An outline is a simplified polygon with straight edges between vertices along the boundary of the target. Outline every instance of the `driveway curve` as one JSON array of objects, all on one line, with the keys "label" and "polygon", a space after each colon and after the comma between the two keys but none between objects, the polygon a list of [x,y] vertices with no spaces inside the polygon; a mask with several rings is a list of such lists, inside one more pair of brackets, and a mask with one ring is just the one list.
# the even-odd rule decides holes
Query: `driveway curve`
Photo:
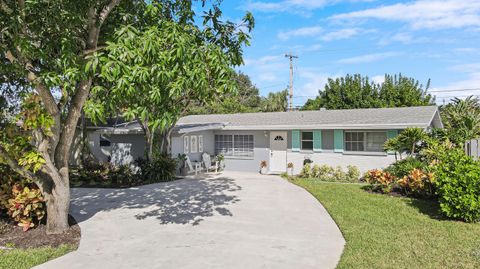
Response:
[{"label": "driveway curve", "polygon": [[221,175],[187,179],[126,189],[72,189],[71,213],[77,219],[83,232],[79,249],[64,256],[41,265],[35,268],[104,268],[248,268],[335,268],[340,258],[345,242],[337,226],[322,205],[305,190],[290,183],[277,176],[268,176],[246,173],[226,172]]}]

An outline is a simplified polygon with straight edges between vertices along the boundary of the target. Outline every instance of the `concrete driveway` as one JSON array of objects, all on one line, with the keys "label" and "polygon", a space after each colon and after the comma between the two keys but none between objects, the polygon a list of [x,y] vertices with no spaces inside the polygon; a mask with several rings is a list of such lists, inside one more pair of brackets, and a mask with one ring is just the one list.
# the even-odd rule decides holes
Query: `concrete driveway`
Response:
[{"label": "concrete driveway", "polygon": [[73,189],[71,212],[80,224],[82,231],[80,246],[78,250],[36,268],[99,268],[103,269],[116,268],[250,268],[334,268],[340,258],[345,242],[337,226],[320,203],[304,190],[276,176],[229,172],[201,179],[188,179],[127,189]]}]

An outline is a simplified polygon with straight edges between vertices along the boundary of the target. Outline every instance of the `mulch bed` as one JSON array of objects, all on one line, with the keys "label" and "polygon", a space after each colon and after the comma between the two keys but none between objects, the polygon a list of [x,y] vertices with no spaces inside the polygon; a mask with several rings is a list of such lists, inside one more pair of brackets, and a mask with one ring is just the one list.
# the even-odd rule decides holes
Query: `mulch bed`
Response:
[{"label": "mulch bed", "polygon": [[0,248],[20,248],[24,249],[28,248],[49,247],[57,247],[65,244],[78,247],[81,235],[81,231],[79,226],[73,217],[69,215],[69,222],[70,226],[69,230],[62,234],[56,235],[46,235],[46,224],[40,224],[39,226],[24,232],[22,228],[17,226],[12,223],[8,222],[0,217]]}]

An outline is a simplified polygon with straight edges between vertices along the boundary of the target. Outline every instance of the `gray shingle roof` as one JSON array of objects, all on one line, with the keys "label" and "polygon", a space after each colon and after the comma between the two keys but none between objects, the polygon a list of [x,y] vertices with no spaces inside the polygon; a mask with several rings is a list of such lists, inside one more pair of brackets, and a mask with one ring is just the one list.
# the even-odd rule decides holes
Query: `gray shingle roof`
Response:
[{"label": "gray shingle roof", "polygon": [[328,110],[258,113],[224,114],[202,115],[193,115],[184,117],[180,119],[177,125],[179,126],[187,124],[202,124],[221,123],[225,124],[225,129],[279,129],[310,128],[319,128],[332,129],[339,128],[370,129],[393,128],[420,127],[425,128],[432,126],[442,128],[437,106],[424,106],[422,107],[384,108],[364,109]]}]

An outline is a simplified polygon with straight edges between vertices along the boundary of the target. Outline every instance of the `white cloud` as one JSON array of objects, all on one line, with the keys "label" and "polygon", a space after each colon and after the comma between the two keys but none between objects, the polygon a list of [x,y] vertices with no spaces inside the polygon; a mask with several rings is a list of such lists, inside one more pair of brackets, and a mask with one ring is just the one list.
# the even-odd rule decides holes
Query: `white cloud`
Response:
[{"label": "white cloud", "polygon": [[363,55],[354,57],[341,59],[337,61],[337,63],[344,64],[349,64],[368,63],[373,62],[397,56],[400,54],[397,52],[385,52],[383,53],[376,53]]},{"label": "white cloud", "polygon": [[330,32],[322,36],[320,39],[326,41],[339,40],[343,39],[347,39],[354,36],[359,34],[362,30],[359,28],[344,28],[346,29],[342,29],[335,31]]},{"label": "white cloud", "polygon": [[391,5],[387,5],[369,9],[335,15],[330,18],[334,20],[376,19],[390,21],[405,22],[415,29],[443,29],[469,27],[480,27],[480,0],[466,0],[462,1],[456,0],[419,0],[408,3],[400,3]]},{"label": "white cloud", "polygon": [[384,82],[385,82],[385,75],[377,75],[375,76],[374,76],[370,79],[374,82],[378,84],[380,84]]},{"label": "white cloud", "polygon": [[[298,89],[295,94],[297,96],[305,96],[302,101],[306,101],[307,99],[312,98],[318,95],[319,90],[323,90],[325,85],[328,81],[329,78],[335,79],[344,75],[339,73],[337,74],[331,74],[320,72],[311,71],[305,70],[299,71],[299,77],[305,80],[302,86],[298,87]],[[300,100],[295,100],[298,101]]]},{"label": "white cloud", "polygon": [[258,77],[258,78],[260,81],[264,81],[268,82],[277,81],[278,79],[278,78],[275,73],[270,72],[266,72],[264,73],[260,73]]},{"label": "white cloud", "polygon": [[424,37],[416,37],[410,32],[401,32],[393,34],[387,33],[384,37],[380,39],[379,44],[380,45],[388,45],[393,43],[412,44],[430,42],[432,41],[428,38]]},{"label": "white cloud", "polygon": [[456,48],[455,47],[454,52],[458,53],[467,54],[475,54],[479,52],[479,49],[477,48],[467,47],[463,47],[461,48]]},{"label": "white cloud", "polygon": [[437,103],[449,102],[454,97],[464,98],[470,95],[480,95],[480,75],[480,63],[472,63],[468,64],[455,65],[449,68],[451,71],[465,74],[467,78],[460,80],[456,81],[443,86],[432,88],[433,93],[437,98]]},{"label": "white cloud", "polygon": [[323,31],[323,29],[319,26],[314,26],[310,27],[304,27],[296,29],[286,31],[282,31],[278,33],[277,37],[282,40],[287,40],[294,37],[306,37],[313,36],[317,35]]}]

